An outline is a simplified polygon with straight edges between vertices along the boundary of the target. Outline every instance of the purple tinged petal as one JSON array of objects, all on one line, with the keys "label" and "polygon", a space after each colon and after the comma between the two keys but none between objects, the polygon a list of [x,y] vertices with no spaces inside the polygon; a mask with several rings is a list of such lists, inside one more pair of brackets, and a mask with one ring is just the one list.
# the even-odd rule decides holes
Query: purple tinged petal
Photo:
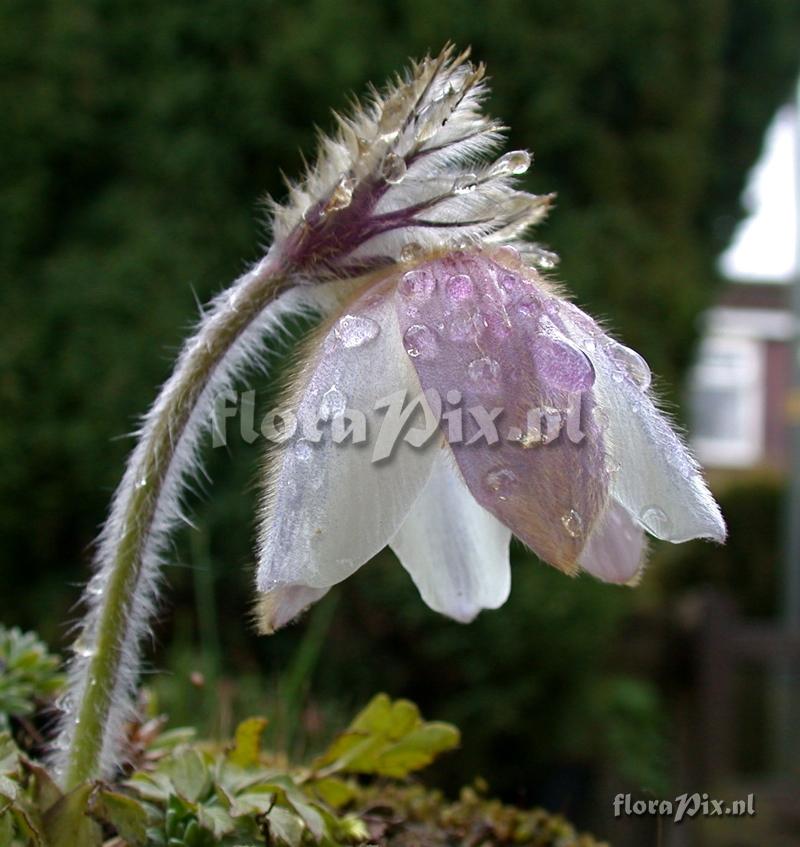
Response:
[{"label": "purple tinged petal", "polygon": [[621,584],[629,584],[635,581],[643,566],[646,550],[646,544],[644,532],[623,507],[612,501],[592,531],[578,561],[582,568],[597,578],[605,582]]},{"label": "purple tinged petal", "polygon": [[406,286],[397,286],[396,307],[407,354],[413,362],[424,389],[435,389],[443,399],[457,391],[463,416],[463,436],[457,439],[446,422],[443,426],[461,473],[475,499],[545,560],[570,573],[577,569],[579,555],[605,506],[608,482],[601,432],[592,418],[594,370],[591,361],[570,339],[557,314],[547,311],[551,303],[536,272],[507,267],[483,252],[457,252],[424,264],[414,270],[436,280],[423,298],[410,296]]}]

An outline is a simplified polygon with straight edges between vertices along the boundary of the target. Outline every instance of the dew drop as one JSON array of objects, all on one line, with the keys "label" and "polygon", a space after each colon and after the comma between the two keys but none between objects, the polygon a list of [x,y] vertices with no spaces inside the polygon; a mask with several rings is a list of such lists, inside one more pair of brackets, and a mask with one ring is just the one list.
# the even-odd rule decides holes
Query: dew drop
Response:
[{"label": "dew drop", "polygon": [[405,263],[412,262],[420,258],[424,253],[424,248],[419,244],[415,242],[410,242],[403,246],[400,252],[400,260]]},{"label": "dew drop", "polygon": [[[643,391],[649,389],[652,379],[652,375],[649,367],[642,356],[632,349],[612,340],[608,348],[609,354],[614,361],[631,380]],[[614,380],[618,382],[622,382],[622,376]]]},{"label": "dew drop", "polygon": [[337,211],[348,207],[351,202],[356,182],[353,178],[343,177],[338,183],[331,194],[329,199],[325,207],[326,211]]},{"label": "dew drop", "polygon": [[407,167],[404,158],[391,151],[383,161],[381,168],[381,175],[386,182],[393,185],[401,183],[405,177],[407,172]]},{"label": "dew drop", "polygon": [[561,520],[562,524],[569,535],[573,538],[577,538],[581,536],[583,532],[583,521],[580,515],[575,509],[571,509],[569,512],[562,516]]},{"label": "dew drop", "polygon": [[667,514],[659,507],[655,505],[651,505],[644,508],[640,514],[640,521],[646,530],[656,537],[667,540],[669,539],[672,528],[672,523]]},{"label": "dew drop", "polygon": [[143,489],[148,485],[148,481],[146,476],[142,476],[136,480],[134,487],[139,490]]},{"label": "dew drop", "polygon": [[372,319],[364,316],[348,314],[339,319],[334,331],[335,336],[345,348],[352,348],[359,347],[375,339],[380,334],[380,325]]},{"label": "dew drop", "polygon": [[438,352],[438,343],[432,330],[427,326],[423,324],[414,324],[405,331],[403,338],[404,345],[407,353],[411,358],[430,359],[435,358]]},{"label": "dew drop", "polygon": [[517,478],[513,471],[508,468],[499,467],[491,470],[484,476],[484,483],[487,489],[492,493],[496,495],[499,500],[505,501],[512,492],[517,482]]},{"label": "dew drop", "polygon": [[418,269],[406,272],[400,280],[399,287],[400,293],[405,297],[418,302],[423,302],[429,300],[436,288],[436,279],[430,272]]},{"label": "dew drop", "polygon": [[501,272],[498,277],[498,287],[504,302],[509,303],[515,303],[522,297],[523,291],[521,278],[514,273],[506,272]]},{"label": "dew drop", "polygon": [[478,383],[487,383],[496,382],[500,375],[501,369],[499,363],[495,360],[489,357],[481,357],[470,362],[467,368],[467,372],[470,379]]},{"label": "dew drop", "polygon": [[474,286],[470,277],[465,274],[455,274],[447,279],[445,286],[445,290],[448,297],[452,300],[460,301],[471,299],[474,294]]},{"label": "dew drop", "polygon": [[510,174],[521,174],[526,172],[529,168],[531,164],[531,156],[526,150],[517,150],[511,151],[500,157],[492,166],[490,172],[494,176],[500,176]]},{"label": "dew drop", "polygon": [[514,247],[510,245],[505,245],[497,249],[495,256],[504,266],[511,268],[519,268],[522,264],[522,258],[520,252]]},{"label": "dew drop", "polygon": [[470,193],[478,188],[478,177],[473,173],[468,173],[462,175],[455,180],[453,184],[453,192],[456,194],[463,194]]},{"label": "dew drop", "polygon": [[537,248],[530,252],[530,261],[537,267],[544,270],[550,270],[556,267],[559,262],[559,255],[553,252],[542,248]]},{"label": "dew drop", "polygon": [[323,394],[319,412],[319,416],[321,420],[327,421],[339,416],[345,411],[346,405],[346,399],[344,395],[336,386],[332,386]]},{"label": "dew drop", "polygon": [[94,648],[81,636],[77,640],[73,646],[73,651],[75,655],[81,658],[91,658],[95,652]]}]

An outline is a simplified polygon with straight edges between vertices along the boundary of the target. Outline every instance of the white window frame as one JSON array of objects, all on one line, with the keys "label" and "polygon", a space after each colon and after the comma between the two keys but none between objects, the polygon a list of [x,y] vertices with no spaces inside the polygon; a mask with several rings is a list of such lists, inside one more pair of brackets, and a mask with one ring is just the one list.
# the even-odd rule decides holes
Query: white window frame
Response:
[{"label": "white window frame", "polygon": [[[697,363],[692,372],[691,387],[693,399],[706,388],[740,389],[738,399],[743,430],[734,437],[709,437],[698,434],[691,437],[691,443],[701,463],[709,467],[728,468],[742,468],[757,465],[764,458],[765,402],[765,345],[759,338],[711,333],[701,344]],[[736,370],[716,364],[714,359],[723,356],[736,361]]]}]

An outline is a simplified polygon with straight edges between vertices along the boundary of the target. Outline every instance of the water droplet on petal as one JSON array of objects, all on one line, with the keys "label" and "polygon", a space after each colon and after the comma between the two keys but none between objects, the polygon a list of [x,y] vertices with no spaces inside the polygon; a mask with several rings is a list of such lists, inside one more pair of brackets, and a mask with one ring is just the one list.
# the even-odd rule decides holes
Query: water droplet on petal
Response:
[{"label": "water droplet on petal", "polygon": [[335,385],[323,394],[319,412],[320,420],[327,421],[339,416],[345,411],[346,405],[346,399],[344,395]]},{"label": "water droplet on petal", "polygon": [[448,278],[445,284],[445,290],[448,297],[453,300],[467,300],[473,297],[474,293],[474,286],[470,277],[465,274],[457,274]]},{"label": "water droplet on petal", "polygon": [[408,328],[404,334],[403,339],[404,345],[407,353],[411,358],[432,359],[437,355],[439,347],[434,332],[427,326],[423,324],[414,324]]},{"label": "water droplet on petal", "polygon": [[[643,357],[632,349],[612,340],[608,347],[608,353],[617,365],[621,367],[623,372],[643,391],[648,389],[652,380],[652,375],[649,367]],[[621,377],[614,381],[621,382]]]},{"label": "water droplet on petal", "polygon": [[460,176],[454,181],[452,190],[456,194],[462,194],[469,193],[477,189],[478,185],[478,177],[473,173],[468,173]]},{"label": "water droplet on petal", "polygon": [[531,162],[531,156],[526,150],[517,150],[511,151],[500,157],[492,166],[490,170],[491,175],[496,176],[511,174],[520,174],[524,173],[529,169]]},{"label": "water droplet on petal", "polygon": [[670,519],[663,509],[655,505],[650,505],[643,509],[640,515],[640,521],[646,530],[655,536],[663,539],[668,540],[672,529],[672,523]]},{"label": "water droplet on petal", "polygon": [[383,161],[381,168],[381,175],[386,182],[393,185],[401,183],[405,177],[407,172],[407,167],[404,158],[391,151]]},{"label": "water droplet on petal", "polygon": [[436,279],[429,271],[418,269],[412,270],[404,274],[400,281],[399,286],[400,293],[407,298],[420,302],[428,301],[436,289]]},{"label": "water droplet on petal", "polygon": [[140,490],[148,486],[148,480],[146,476],[142,476],[136,480],[135,484],[135,488]]},{"label": "water droplet on petal", "polygon": [[502,300],[506,303],[516,303],[522,296],[524,292],[523,281],[519,276],[513,273],[503,271],[498,276],[498,286]]},{"label": "water droplet on petal", "polygon": [[580,515],[575,509],[571,509],[568,513],[561,517],[561,521],[568,534],[573,538],[577,538],[581,536],[583,532],[583,521]]},{"label": "water droplet on petal", "polygon": [[544,270],[550,270],[556,267],[559,262],[559,256],[555,253],[541,248],[537,248],[529,253],[529,259],[535,266]]},{"label": "water droplet on petal", "polygon": [[353,348],[361,346],[375,339],[380,334],[380,325],[372,319],[364,316],[348,314],[339,319],[334,331],[335,336],[345,348]]},{"label": "water droplet on petal", "polygon": [[408,263],[418,260],[425,252],[423,247],[419,244],[415,242],[410,242],[403,246],[400,252],[400,258],[401,262]]},{"label": "water droplet on petal", "polygon": [[522,258],[520,252],[514,247],[510,245],[505,245],[497,249],[495,256],[503,265],[509,268],[518,268],[522,266]]},{"label": "water droplet on petal", "polygon": [[489,357],[481,357],[470,362],[467,368],[468,377],[475,382],[482,383],[487,383],[496,382],[500,375],[501,369],[499,363],[495,360]]},{"label": "water droplet on petal", "polygon": [[505,501],[512,492],[517,482],[517,478],[513,471],[508,468],[499,467],[491,470],[484,476],[484,483],[486,487],[491,493],[496,495],[499,500]]}]

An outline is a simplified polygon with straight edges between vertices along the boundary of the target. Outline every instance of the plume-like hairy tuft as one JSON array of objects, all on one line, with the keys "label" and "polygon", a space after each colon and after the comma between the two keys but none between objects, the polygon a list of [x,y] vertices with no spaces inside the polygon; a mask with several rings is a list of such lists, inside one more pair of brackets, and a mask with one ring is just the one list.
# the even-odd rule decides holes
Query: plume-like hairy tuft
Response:
[{"label": "plume-like hairy tuft", "polygon": [[[492,160],[502,141],[502,126],[480,112],[487,90],[484,66],[468,63],[468,51],[456,55],[450,45],[437,56],[411,65],[404,77],[397,77],[382,94],[372,88],[365,103],[356,102],[349,117],[337,116],[338,129],[333,137],[321,137],[316,161],[299,182],[290,184],[286,204],[271,203],[271,219],[275,251],[296,274],[313,278],[351,276],[382,265],[416,258],[428,249],[490,241],[512,242],[545,216],[554,195],[534,195],[515,189],[515,177],[527,171],[532,157],[525,151],[513,151]],[[533,261],[552,266],[556,257],[534,245],[526,245]]]}]

